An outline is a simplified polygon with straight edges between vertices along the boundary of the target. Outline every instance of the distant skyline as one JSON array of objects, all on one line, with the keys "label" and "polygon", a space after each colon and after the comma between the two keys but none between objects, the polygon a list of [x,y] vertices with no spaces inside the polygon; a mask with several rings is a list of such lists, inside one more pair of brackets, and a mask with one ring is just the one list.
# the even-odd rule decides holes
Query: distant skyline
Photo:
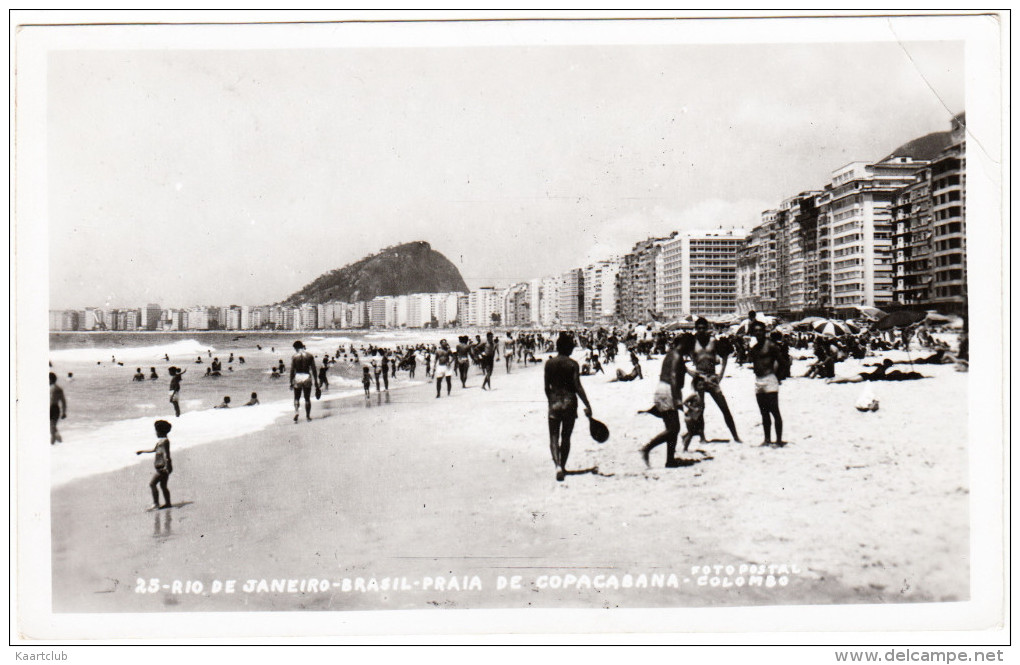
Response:
[{"label": "distant skyline", "polygon": [[50,307],[228,304],[269,304],[283,299],[320,275],[395,244],[424,239],[458,266],[469,288],[505,285],[552,274],[627,250],[638,240],[674,230],[756,226],[762,211],[801,191],[823,187],[832,171],[851,161],[875,161],[914,137],[948,129],[952,116],[964,110],[963,42],[866,42],[846,43],[605,45],[224,50],[56,50],[49,53],[47,131]]}]

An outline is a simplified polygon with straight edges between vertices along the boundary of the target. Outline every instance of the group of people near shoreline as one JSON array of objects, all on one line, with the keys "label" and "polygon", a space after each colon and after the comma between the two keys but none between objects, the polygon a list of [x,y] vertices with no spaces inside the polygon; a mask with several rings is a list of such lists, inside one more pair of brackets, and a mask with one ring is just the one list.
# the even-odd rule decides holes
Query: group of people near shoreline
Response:
[{"label": "group of people near shoreline", "polygon": [[[664,429],[639,449],[647,467],[652,450],[666,443],[666,468],[688,466],[700,460],[677,455],[678,444],[686,454],[695,436],[705,443],[705,395],[712,396],[735,443],[742,442],[721,386],[729,358],[733,356],[738,364],[750,363],[755,377],[754,390],[764,432],[763,446],[785,447],[778,395],[781,382],[790,377],[790,348],[814,347],[816,359],[804,376],[824,378],[831,383],[925,378],[919,373],[892,369],[893,361],[886,359],[872,370],[845,377],[834,376],[835,363],[850,356],[863,358],[869,350],[890,348],[894,344],[867,333],[841,338],[819,335],[767,333],[766,325],[750,312],[747,329],[754,342],[748,345],[741,335],[716,336],[706,318],[697,319],[693,333],[679,331],[640,336],[633,330],[601,329],[559,333],[555,338],[536,332],[506,333],[502,348],[508,374],[515,360],[520,364],[539,363],[535,354],[554,353],[544,364],[544,380],[550,448],[558,482],[565,478],[579,399],[589,420],[594,415],[580,377],[604,373],[601,358],[614,363],[621,344],[627,349],[631,371],[617,369],[610,381],[630,381],[643,378],[639,355],[663,354],[663,360],[651,407],[642,411],[663,419]],[[455,349],[443,338],[437,345],[421,344],[393,349],[372,345],[339,347],[334,355],[324,354],[320,366],[301,341],[294,342],[288,379],[294,400],[294,422],[298,423],[303,402],[306,421],[311,419],[311,394],[319,400],[323,388],[328,386],[327,369],[340,362],[360,363],[366,399],[374,377],[377,392],[389,389],[389,378],[402,368],[413,379],[418,362],[424,363],[426,379],[435,379],[436,399],[441,397],[444,380],[449,397],[454,375],[466,389],[469,369],[475,363],[483,377],[481,388],[490,391],[494,365],[501,349],[501,340],[490,331],[484,338],[460,335]],[[137,453],[155,453],[156,472],[150,482],[154,509],[171,507],[167,484],[172,468],[168,435],[172,425],[163,419],[154,423],[158,441],[154,448]],[[919,339],[935,348],[932,355],[914,360],[913,364],[966,363],[966,337],[961,338],[960,352],[956,354],[930,336]],[[67,401],[53,371],[50,375],[51,444],[61,441],[56,422],[67,417]],[[186,370],[170,366],[169,400],[178,418],[182,377]],[[272,369],[279,378],[287,371],[282,358]],[[582,364],[571,358],[578,345],[583,347]],[[252,392],[246,407],[259,404],[258,393]],[[227,395],[216,408],[230,408],[230,399]],[[139,367],[132,380],[146,380]],[[684,389],[689,376],[692,391],[685,397]],[[159,379],[154,366],[148,379]],[[162,491],[164,502],[160,505],[157,489]]]}]

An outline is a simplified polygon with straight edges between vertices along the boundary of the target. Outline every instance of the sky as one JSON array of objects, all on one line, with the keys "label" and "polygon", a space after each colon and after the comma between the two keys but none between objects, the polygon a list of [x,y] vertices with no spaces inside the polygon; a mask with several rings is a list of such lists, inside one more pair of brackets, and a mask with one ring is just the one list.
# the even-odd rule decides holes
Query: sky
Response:
[{"label": "sky", "polygon": [[500,286],[549,275],[627,251],[636,241],[677,230],[755,226],[761,213],[800,191],[822,188],[832,171],[851,161],[876,161],[912,138],[949,129],[951,116],[965,110],[962,42],[848,43],[548,45],[380,48],[167,49],[133,50],[102,48],[55,50],[48,54],[46,142],[50,308],[271,304],[280,301],[318,276],[395,244],[423,239],[456,264],[469,287]]}]

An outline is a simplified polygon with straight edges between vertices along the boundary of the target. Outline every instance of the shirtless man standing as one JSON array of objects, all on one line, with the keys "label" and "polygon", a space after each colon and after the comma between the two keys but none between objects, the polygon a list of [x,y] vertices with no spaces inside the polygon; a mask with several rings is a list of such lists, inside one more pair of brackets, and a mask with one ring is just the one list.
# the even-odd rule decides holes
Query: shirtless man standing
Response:
[{"label": "shirtless man standing", "polygon": [[[725,370],[729,353],[728,344],[714,338],[711,333],[706,319],[699,317],[695,324],[695,335],[687,352],[694,366],[694,371],[688,368],[687,372],[693,376],[693,386],[703,404],[706,391],[710,394],[722,413],[727,426],[735,442],[741,442],[736,430],[735,424],[720,386]],[[718,373],[716,373],[716,365],[722,362]]]},{"label": "shirtless man standing", "polygon": [[57,383],[57,378],[55,373],[51,372],[49,374],[50,398],[50,419],[51,445],[63,441],[57,429],[57,424],[59,420],[67,417],[67,408],[66,399],[63,390]]},{"label": "shirtless man standing", "polygon": [[318,375],[314,358],[305,348],[304,344],[300,340],[293,343],[295,353],[291,360],[290,379],[290,385],[294,393],[294,403],[295,413],[293,419],[295,423],[299,421],[300,402],[303,394],[305,402],[306,419],[310,421],[311,393],[313,381],[317,392],[320,390]]},{"label": "shirtless man standing", "polygon": [[491,389],[491,378],[494,367],[495,358],[498,354],[498,341],[494,339],[492,331],[487,333],[485,342],[482,349],[481,360],[481,364],[484,375],[484,379],[482,385],[483,389]]},{"label": "shirtless man standing", "polygon": [[677,467],[675,453],[681,427],[678,410],[683,402],[682,389],[684,385],[686,368],[680,346],[681,335],[676,335],[673,339],[671,347],[663,359],[659,383],[654,395],[654,403],[666,426],[666,430],[658,434],[641,449],[641,455],[647,467],[649,463],[649,452],[662,443],[667,442],[667,452],[666,467]]},{"label": "shirtless man standing", "polygon": [[[765,324],[755,320],[750,326],[750,332],[757,343],[748,351],[755,375],[755,394],[761,415],[764,434],[763,446],[785,446],[782,436],[783,423],[778,404],[779,381],[777,373],[780,357],[780,348],[765,336]],[[771,439],[771,422],[775,420],[776,440],[774,444]]]},{"label": "shirtless man standing", "polygon": [[436,361],[435,370],[437,398],[441,397],[441,387],[444,378],[446,379],[447,395],[450,396],[452,381],[451,350],[445,338],[440,341],[440,346],[436,353]]},{"label": "shirtless man standing", "polygon": [[471,348],[469,344],[469,338],[466,336],[459,336],[459,342],[456,347],[456,366],[459,377],[462,384],[462,388],[466,388],[466,381],[470,364],[470,352]]},{"label": "shirtless man standing", "polygon": [[515,355],[515,341],[509,330],[506,334],[507,338],[504,343],[504,352],[506,368],[506,372],[510,373],[511,369],[511,365]]}]

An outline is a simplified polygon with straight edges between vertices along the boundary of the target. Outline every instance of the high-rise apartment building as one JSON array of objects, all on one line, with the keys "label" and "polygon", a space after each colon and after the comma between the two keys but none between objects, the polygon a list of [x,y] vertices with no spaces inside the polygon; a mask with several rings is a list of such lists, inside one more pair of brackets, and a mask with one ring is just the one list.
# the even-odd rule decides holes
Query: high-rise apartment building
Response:
[{"label": "high-rise apartment building", "polygon": [[620,260],[616,258],[610,258],[589,265],[582,269],[584,290],[584,309],[583,322],[588,325],[603,325],[612,323],[616,315],[616,283],[620,268]]},{"label": "high-rise apartment building", "polygon": [[663,267],[664,313],[667,319],[678,319],[688,315],[712,317],[730,314],[736,311],[737,277],[737,257],[747,235],[742,229],[721,229],[709,231],[689,231],[680,233],[663,244]]},{"label": "high-rise apartment building", "polygon": [[965,219],[966,197],[966,129],[965,114],[959,114],[953,121],[950,146],[931,162],[932,191],[932,214],[934,229],[934,259],[933,302],[939,310],[967,314],[966,224]]},{"label": "high-rise apartment building", "polygon": [[828,258],[831,279],[830,304],[837,309],[859,306],[887,306],[893,299],[892,204],[896,192],[913,181],[916,173],[928,164],[923,161],[916,161],[908,157],[894,157],[878,163],[854,162],[834,171],[831,178],[826,220],[830,250]]},{"label": "high-rise apartment building", "polygon": [[585,313],[584,290],[584,273],[582,269],[572,269],[562,274],[559,278],[557,319],[559,323],[567,325],[574,325],[583,323]]},{"label": "high-rise apartment building", "polygon": [[672,236],[665,238],[650,238],[636,243],[630,252],[621,258],[616,283],[617,315],[626,320],[634,322],[645,321],[652,315],[658,316],[664,314],[664,283],[662,250],[664,243],[676,236],[675,231]]}]

